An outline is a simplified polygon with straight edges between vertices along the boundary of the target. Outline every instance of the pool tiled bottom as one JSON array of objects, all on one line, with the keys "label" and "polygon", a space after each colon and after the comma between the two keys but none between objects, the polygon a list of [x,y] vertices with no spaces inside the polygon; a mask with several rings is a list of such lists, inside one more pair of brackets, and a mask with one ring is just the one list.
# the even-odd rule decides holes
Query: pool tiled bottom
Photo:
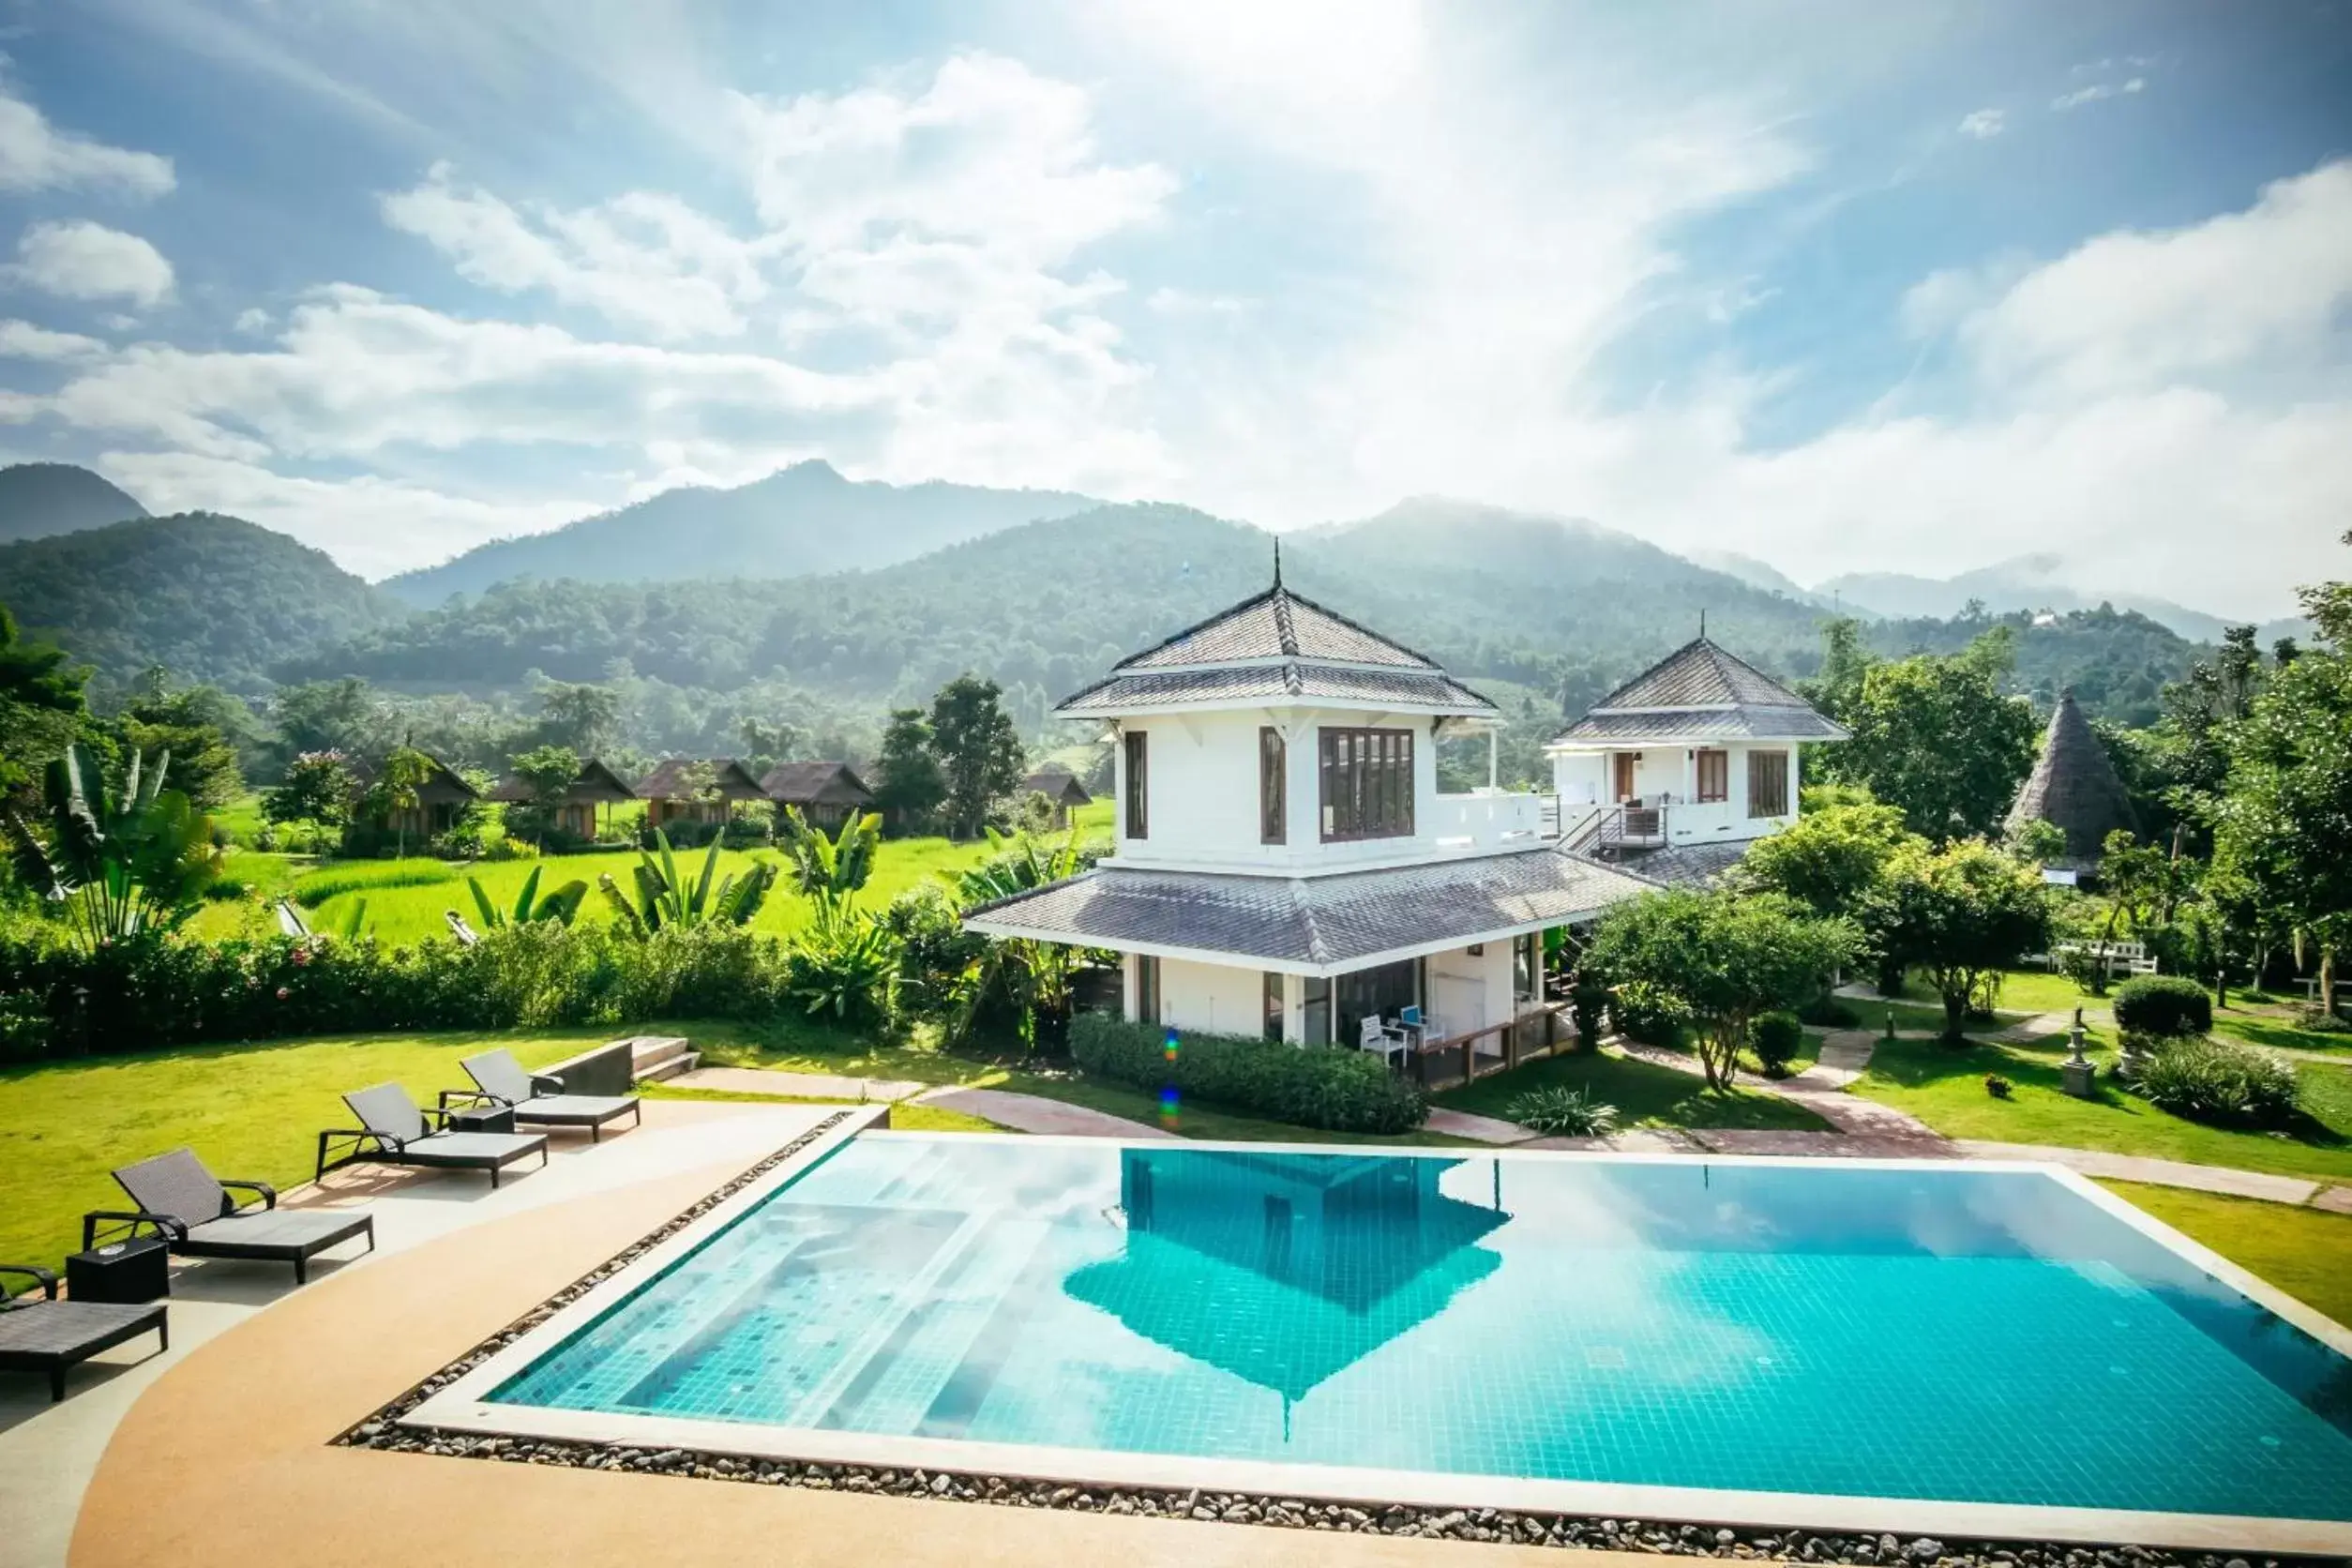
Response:
[{"label": "pool tiled bottom", "polygon": [[1299,1153],[894,1136],[860,1138],[770,1197],[496,1391],[493,1402],[989,1442],[1554,1480],[2352,1521],[2352,1364],[2057,1180],[2029,1171]]}]

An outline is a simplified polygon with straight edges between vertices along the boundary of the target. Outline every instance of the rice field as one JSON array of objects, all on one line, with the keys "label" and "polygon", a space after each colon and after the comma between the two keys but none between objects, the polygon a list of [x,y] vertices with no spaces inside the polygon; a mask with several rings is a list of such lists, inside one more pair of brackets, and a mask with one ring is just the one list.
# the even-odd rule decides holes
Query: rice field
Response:
[{"label": "rice field", "polygon": [[[526,879],[539,867],[541,897],[577,878],[590,888],[579,918],[605,924],[613,914],[597,879],[606,874],[632,894],[635,850],[460,865],[426,858],[319,863],[294,880],[294,895],[315,927],[332,927],[356,899],[366,899],[366,924],[380,940],[399,944],[448,935],[445,911],[456,909],[476,927],[480,925],[467,878],[477,879],[494,906],[511,909]],[[990,853],[987,841],[961,843],[929,837],[884,841],[860,903],[879,911],[901,891],[978,864]],[[275,930],[275,921],[260,901],[206,905],[192,924],[198,934],[221,938],[244,929]],[[755,928],[784,934],[795,930],[809,918],[807,901],[779,882],[753,921]],[[716,877],[742,874],[756,858],[777,859],[778,850],[721,851]],[[1110,807],[1101,802],[1076,814],[1082,833],[1108,833]],[[699,878],[707,850],[675,852],[682,876]],[[236,857],[242,870],[268,858],[249,852]]]}]

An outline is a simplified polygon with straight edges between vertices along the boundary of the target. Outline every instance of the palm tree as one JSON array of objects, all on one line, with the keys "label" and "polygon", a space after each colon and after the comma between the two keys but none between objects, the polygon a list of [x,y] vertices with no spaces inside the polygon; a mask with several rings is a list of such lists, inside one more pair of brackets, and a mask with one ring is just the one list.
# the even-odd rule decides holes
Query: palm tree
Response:
[{"label": "palm tree", "polygon": [[[1082,950],[1063,944],[1006,938],[993,941],[961,983],[962,1001],[951,1034],[958,1042],[969,1034],[988,997],[1000,991],[1016,1009],[1017,1030],[1026,1048],[1036,1048],[1039,1018],[1066,1019],[1071,1009],[1072,983]],[[998,852],[979,866],[952,875],[959,908],[971,908],[1067,879],[1082,869],[1084,862],[1075,829],[1050,848],[1029,835],[1010,843],[991,829],[988,839]]]}]

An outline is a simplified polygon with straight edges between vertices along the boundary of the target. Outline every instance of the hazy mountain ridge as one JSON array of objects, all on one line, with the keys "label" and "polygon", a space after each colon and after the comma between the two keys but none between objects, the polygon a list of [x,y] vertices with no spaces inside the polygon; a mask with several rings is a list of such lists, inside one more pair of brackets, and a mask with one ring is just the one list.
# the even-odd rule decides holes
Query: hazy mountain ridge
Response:
[{"label": "hazy mountain ridge", "polygon": [[140,502],[100,475],[78,465],[52,462],[31,462],[0,467],[0,543],[23,541],[96,528],[151,515]]},{"label": "hazy mountain ridge", "polygon": [[[1850,612],[1862,611],[1888,619],[1949,618],[1962,614],[1973,599],[1994,614],[2047,610],[2058,613],[2096,610],[2103,604],[2147,616],[2191,641],[2218,642],[2226,626],[2244,624],[2157,596],[2080,591],[2056,580],[2066,565],[2061,557],[2047,553],[2020,556],[1943,579],[1898,573],[1847,573],[1817,584],[1815,594],[1839,597]],[[2257,634],[2265,643],[2281,636],[2309,637],[2311,626],[2298,616],[2261,623]]]},{"label": "hazy mountain ridge", "polygon": [[822,460],[809,460],[734,489],[684,487],[541,534],[489,542],[437,566],[395,576],[380,586],[420,609],[437,606],[454,593],[480,593],[502,581],[524,579],[628,582],[743,577],[781,579],[888,565],[957,542],[1044,517],[1063,516],[1101,505],[1092,498],[1058,491],[993,490],[932,481],[904,487],[847,479]]}]

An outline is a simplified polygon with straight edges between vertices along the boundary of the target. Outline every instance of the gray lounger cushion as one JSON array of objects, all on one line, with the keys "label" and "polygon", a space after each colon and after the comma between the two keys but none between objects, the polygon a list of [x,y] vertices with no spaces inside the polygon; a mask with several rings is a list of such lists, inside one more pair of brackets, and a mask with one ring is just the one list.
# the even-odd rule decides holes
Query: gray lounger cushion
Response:
[{"label": "gray lounger cushion", "polygon": [[44,1371],[51,1375],[53,1397],[63,1397],[64,1369],[107,1349],[151,1331],[169,1335],[164,1303],[131,1304],[53,1301],[0,1311],[0,1368]]},{"label": "gray lounger cushion", "polygon": [[230,1214],[234,1206],[226,1188],[217,1181],[189,1149],[184,1147],[112,1172],[115,1180],[143,1212],[169,1216],[190,1228]]},{"label": "gray lounger cushion", "polygon": [[461,1060],[460,1064],[483,1093],[511,1106],[518,1122],[550,1125],[595,1127],[638,1109],[639,1100],[636,1095],[594,1095],[539,1093],[539,1084],[554,1080],[534,1078],[503,1048]]},{"label": "gray lounger cushion", "polygon": [[372,1229],[368,1213],[349,1210],[269,1210],[231,1215],[192,1226],[176,1249],[187,1255],[279,1259],[315,1251]]},{"label": "gray lounger cushion", "polygon": [[366,1156],[390,1163],[493,1170],[535,1152],[545,1155],[547,1139],[544,1134],[510,1134],[446,1131],[430,1132],[424,1113],[399,1084],[385,1083],[342,1095],[346,1103],[369,1131],[391,1141],[391,1146]]}]

